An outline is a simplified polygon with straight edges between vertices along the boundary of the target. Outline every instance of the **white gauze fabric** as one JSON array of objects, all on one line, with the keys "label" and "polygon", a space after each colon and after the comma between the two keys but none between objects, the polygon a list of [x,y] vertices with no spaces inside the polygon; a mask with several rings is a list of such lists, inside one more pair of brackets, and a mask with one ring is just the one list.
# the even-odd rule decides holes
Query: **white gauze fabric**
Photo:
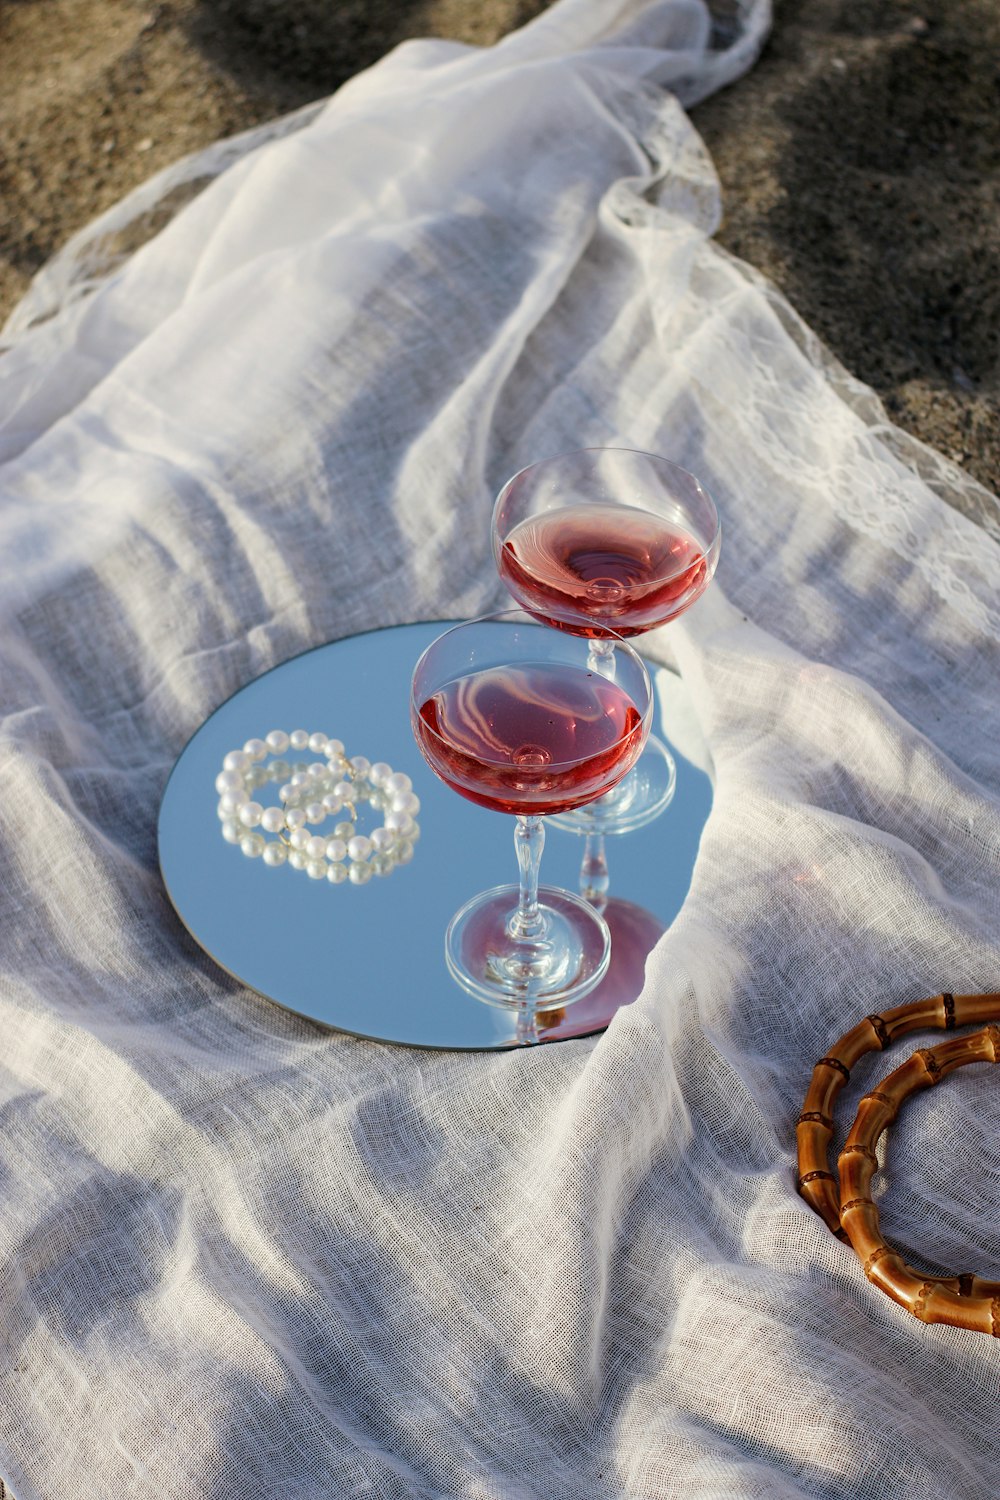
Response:
[{"label": "white gauze fabric", "polygon": [[[711,243],[720,208],[712,165],[681,107],[749,66],[768,22],[764,3],[748,0],[723,38],[695,0],[565,0],[491,50],[410,43],[316,109],[180,165],[112,212],[50,268],[9,326],[0,367],[0,1109],[0,1473],[16,1500],[234,1500],[238,1497],[508,1500],[981,1498],[996,1488],[998,1346],[985,1336],[920,1323],[877,1291],[795,1192],[794,1125],[815,1059],[863,1014],[930,993],[998,988],[998,502],[946,462],[890,426],[876,400],[834,364],[775,291]],[[220,973],[180,928],[157,876],[154,821],[171,762],[205,716],[244,682],[306,647],[379,624],[479,613],[501,599],[487,541],[492,495],[526,461],[585,444],[661,451],[699,474],[719,501],[726,533],[717,582],[689,616],[647,638],[651,659],[681,666],[714,769],[716,796],[686,908],[650,956],[644,991],[601,1038],[493,1055],[425,1053],[319,1032]],[[993,1076],[973,1067],[908,1105],[881,1177],[886,1234],[923,1264],[996,1273],[1000,1161]],[[840,1101],[843,1131],[859,1094],[898,1059],[866,1059]],[[139,251],[118,257],[115,238],[132,220],[161,224]]]}]

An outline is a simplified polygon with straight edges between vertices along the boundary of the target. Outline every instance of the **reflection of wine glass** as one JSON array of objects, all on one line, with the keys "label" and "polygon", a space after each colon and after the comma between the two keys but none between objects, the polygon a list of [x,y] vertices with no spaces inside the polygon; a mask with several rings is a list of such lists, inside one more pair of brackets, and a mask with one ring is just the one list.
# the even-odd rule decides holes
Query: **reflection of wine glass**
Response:
[{"label": "reflection of wine glass", "polygon": [[[499,574],[513,597],[538,620],[568,632],[585,634],[591,641],[591,666],[614,681],[617,657],[614,636],[634,637],[676,618],[701,596],[716,571],[722,530],[713,500],[694,475],[663,458],[630,449],[594,448],[572,452],[531,465],[513,476],[500,491],[493,513],[493,548]],[[603,834],[634,830],[664,810],[673,796],[677,772],[667,747],[652,735],[639,764],[610,794],[558,819],[559,825],[588,835],[580,886],[599,907],[606,898],[607,880]]]},{"label": "reflection of wine glass", "polygon": [[608,970],[598,985],[578,1004],[569,1009],[550,1010],[538,1018],[538,1040],[546,1041],[586,1035],[606,1028],[619,1009],[632,1003],[642,991],[648,954],[666,929],[656,916],[634,903],[611,896],[602,912],[611,934],[611,958]]},{"label": "reflection of wine glass", "polygon": [[646,741],[652,709],[652,689],[646,668],[634,651],[622,641],[614,682],[592,668],[584,638],[542,628],[516,610],[453,626],[426,649],[413,672],[410,719],[418,745],[432,770],[448,785],[481,806],[516,815],[515,842],[521,886],[502,886],[474,898],[453,917],[446,935],[446,960],[454,979],[476,998],[523,1012],[532,1026],[536,1012],[571,1004],[597,985],[608,967],[610,940],[605,920],[579,895],[537,884],[544,834],[541,815],[567,811],[603,794],[630,770]]}]

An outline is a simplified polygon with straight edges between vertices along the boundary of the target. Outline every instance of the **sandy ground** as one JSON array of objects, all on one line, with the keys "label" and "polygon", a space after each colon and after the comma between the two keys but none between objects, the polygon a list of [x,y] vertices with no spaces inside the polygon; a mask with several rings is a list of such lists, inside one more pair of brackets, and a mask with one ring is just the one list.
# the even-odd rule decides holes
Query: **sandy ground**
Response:
[{"label": "sandy ground", "polygon": [[[1000,103],[996,60],[1000,54],[1000,9],[995,0],[775,0],[775,30],[753,73],[693,111],[723,180],[726,215],[720,241],[769,275],[850,370],[877,389],[896,422],[957,460],[991,489],[1000,490]],[[74,230],[158,168],[204,144],[322,96],[406,37],[437,34],[486,45],[542,8],[544,0],[0,0],[0,319],[13,306],[34,273]],[[733,0],[714,0],[721,16]]]}]

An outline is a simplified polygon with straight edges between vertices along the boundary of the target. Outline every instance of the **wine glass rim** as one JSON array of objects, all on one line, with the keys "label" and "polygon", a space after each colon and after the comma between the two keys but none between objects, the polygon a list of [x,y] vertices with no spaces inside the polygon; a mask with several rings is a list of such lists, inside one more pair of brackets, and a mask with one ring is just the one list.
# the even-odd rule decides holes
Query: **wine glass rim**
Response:
[{"label": "wine glass rim", "polygon": [[[528,626],[544,633],[546,637],[563,635],[540,623],[519,607],[505,610],[495,611],[474,618],[455,621],[423,649],[415,664],[411,678],[410,695],[411,711],[418,715],[422,704],[417,701],[416,682],[419,671],[431,651],[446,638],[467,627],[494,623]],[[640,713],[641,721],[648,731],[655,704],[652,681],[647,664],[631,644],[624,638],[609,631],[601,640],[611,640],[616,650],[622,649],[639,666],[645,690],[645,705],[642,709],[631,693],[626,694]],[[550,762],[543,767],[547,774],[579,765],[594,758],[592,753],[567,760]],[[451,741],[423,721],[422,731],[444,746],[449,746]],[[608,751],[629,738],[634,730],[623,733],[609,746],[603,748]],[[582,635],[572,639],[583,640]],[[579,616],[582,624],[586,617]]]},{"label": "wine glass rim", "polygon": [[[678,463],[661,455],[643,449],[614,445],[608,446],[591,445],[567,450],[531,462],[512,474],[499,489],[493,509],[494,532],[498,533],[496,522],[502,502],[513,486],[529,472],[542,469],[566,459],[578,457],[588,454],[621,454],[646,459],[673,471],[691,481],[699,494],[707,503],[712,530],[709,540],[703,543],[697,538],[704,557],[709,558],[719,544],[722,528],[721,517],[711,493],[698,477]],[[688,561],[649,581],[650,586],[664,583],[684,573],[690,565]],[[642,505],[629,508],[643,511]],[[501,546],[505,537],[498,540]]]}]

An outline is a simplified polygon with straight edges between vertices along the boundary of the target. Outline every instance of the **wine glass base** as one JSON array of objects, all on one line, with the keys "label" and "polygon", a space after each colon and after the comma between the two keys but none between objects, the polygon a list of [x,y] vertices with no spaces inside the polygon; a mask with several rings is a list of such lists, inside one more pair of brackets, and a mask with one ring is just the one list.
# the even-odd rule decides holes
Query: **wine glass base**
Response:
[{"label": "wine glass base", "polygon": [[539,888],[539,907],[547,922],[544,936],[530,944],[513,939],[507,929],[518,902],[518,887],[511,885],[494,888],[472,899],[451,919],[445,938],[446,963],[453,978],[471,996],[488,1004],[533,1015],[553,1009],[563,1009],[590,993],[603,980],[610,962],[610,934],[607,924],[586,900],[568,891],[550,887]]},{"label": "wine glass base", "polygon": [[580,834],[617,834],[631,832],[645,825],[663,813],[672,801],[676,787],[676,763],[663,741],[651,734],[635,766],[612,790],[596,800],[575,809],[547,817],[546,824]]}]

